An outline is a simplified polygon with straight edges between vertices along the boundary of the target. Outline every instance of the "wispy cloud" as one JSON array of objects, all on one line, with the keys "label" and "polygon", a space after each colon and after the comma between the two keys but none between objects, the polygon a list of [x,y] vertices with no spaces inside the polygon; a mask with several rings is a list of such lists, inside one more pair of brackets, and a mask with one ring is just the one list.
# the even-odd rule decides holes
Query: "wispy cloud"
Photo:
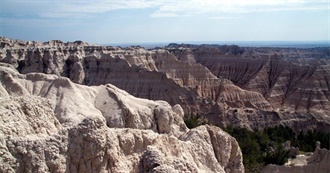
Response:
[{"label": "wispy cloud", "polygon": [[[206,40],[276,40],[282,39],[287,40],[319,40],[328,37],[328,7],[329,0],[0,0],[0,35],[5,35],[12,38],[48,40],[53,38],[66,40],[71,39],[80,39],[95,42],[107,42],[114,39],[118,42],[143,41]],[[264,12],[272,12],[265,15]],[[256,26],[260,23],[264,26]],[[304,11],[313,11],[307,13]]]},{"label": "wispy cloud", "polygon": [[244,17],[239,17],[225,16],[212,16],[214,17],[209,17],[210,19],[221,20],[230,20],[241,19]]},{"label": "wispy cloud", "polygon": [[104,13],[116,10],[125,9],[142,9],[151,7],[151,5],[145,1],[121,0],[123,1],[115,0],[101,0],[97,1],[75,0],[73,1],[65,1],[57,4],[57,7],[42,11],[40,15],[44,17],[73,17],[80,16],[85,17],[89,15]]},{"label": "wispy cloud", "polygon": [[2,13],[15,14],[23,14],[27,15],[34,14],[38,15],[39,17],[52,18],[60,18],[73,17],[73,18],[81,16],[82,18],[88,16],[96,14],[104,13],[116,10],[125,9],[143,9],[157,6],[161,1],[139,0],[85,0],[30,0],[26,1],[20,0],[2,0],[2,9]]},{"label": "wispy cloud", "polygon": [[186,0],[184,1],[171,1],[167,3],[160,5],[157,11],[154,12],[153,17],[163,17],[162,14],[183,15],[189,15],[210,14],[239,13],[266,12],[271,11],[312,10],[327,10],[327,0],[312,1],[304,0],[202,0]]},{"label": "wispy cloud", "polygon": [[210,14],[215,16],[219,16],[219,14],[246,13],[258,12],[277,11],[300,10],[326,10],[328,7],[328,0],[247,0],[168,0],[93,0],[95,1],[87,0],[31,0],[27,1],[17,0],[2,0],[4,8],[2,10],[8,13],[22,13],[33,14],[47,18],[75,18],[79,17],[82,18],[102,13],[123,9],[142,9],[151,8],[155,10],[149,15],[152,17],[166,17],[189,16],[204,14]]}]

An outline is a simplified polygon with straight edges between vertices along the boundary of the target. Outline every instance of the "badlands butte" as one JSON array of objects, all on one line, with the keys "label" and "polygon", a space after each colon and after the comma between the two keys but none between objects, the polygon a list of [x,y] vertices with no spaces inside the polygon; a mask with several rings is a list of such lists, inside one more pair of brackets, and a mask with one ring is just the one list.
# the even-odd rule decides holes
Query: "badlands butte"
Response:
[{"label": "badlands butte", "polygon": [[315,129],[330,132],[330,53],[329,48],[312,48],[308,49],[286,48],[254,48],[233,46],[171,44],[163,48],[157,48],[149,50],[139,46],[126,48],[105,46],[96,46],[80,41],[64,43],[56,40],[43,43],[31,41],[28,42],[3,38],[1,40],[1,51],[0,58],[1,62],[11,64],[20,74],[37,73],[51,74],[69,78],[72,82],[88,86],[95,86],[111,84],[123,90],[136,97],[152,100],[165,100],[171,105],[180,104],[186,115],[199,114],[210,123],[221,127],[229,125],[239,126],[251,129],[269,127],[281,124],[293,128],[297,133],[301,130]]},{"label": "badlands butte", "polygon": [[[312,129],[330,132],[330,55],[329,48],[311,48],[307,49],[285,48],[256,48],[235,46],[174,44],[159,48],[148,49],[138,46],[123,48],[119,47],[93,45],[80,41],[66,43],[56,40],[43,43],[39,42],[16,40],[0,37],[0,154],[0,172],[218,172],[235,173],[244,172],[241,150],[236,140],[218,127],[210,125],[204,125],[191,129],[187,128],[183,119],[198,114],[210,124],[222,127],[230,125],[244,127],[250,130],[276,126],[281,124],[293,128],[296,132]],[[314,165],[316,169],[326,167],[326,162]]]}]

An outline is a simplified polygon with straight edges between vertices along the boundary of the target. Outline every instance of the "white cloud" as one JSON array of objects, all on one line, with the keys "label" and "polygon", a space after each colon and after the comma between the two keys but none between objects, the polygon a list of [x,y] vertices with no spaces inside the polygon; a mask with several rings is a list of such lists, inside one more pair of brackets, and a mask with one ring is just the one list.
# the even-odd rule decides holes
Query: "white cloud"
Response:
[{"label": "white cloud", "polygon": [[56,18],[77,17],[81,16],[82,18],[90,15],[103,13],[115,10],[124,9],[143,9],[157,6],[161,1],[139,0],[30,0],[26,1],[20,0],[2,0],[0,5],[3,6],[0,13],[17,14],[32,15],[30,14],[41,16],[39,17]]},{"label": "white cloud", "polygon": [[231,20],[240,19],[243,17],[239,17],[225,16],[213,16],[208,18],[211,18],[209,19],[222,20]]},{"label": "white cloud", "polygon": [[169,12],[164,12],[156,11],[155,13],[151,14],[151,17],[178,17],[179,15],[175,13]]},{"label": "white cloud", "polygon": [[124,9],[148,8],[150,5],[144,1],[121,0],[111,0],[91,1],[87,1],[76,0],[72,1],[65,1],[57,4],[57,6],[50,9],[46,9],[39,14],[43,17],[70,17],[81,16],[83,17],[94,14],[103,13],[115,10]]},{"label": "white cloud", "polygon": [[159,9],[154,13],[153,17],[162,17],[162,13],[168,14],[169,13],[175,15],[187,15],[210,14],[237,13],[265,12],[270,11],[278,11],[301,10],[327,10],[327,0],[312,1],[304,0],[202,0],[186,0],[184,1],[170,1],[167,3],[160,5]]},{"label": "white cloud", "polygon": [[93,0],[46,0],[30,0],[25,2],[21,0],[3,0],[4,8],[2,10],[8,13],[23,13],[39,15],[40,17],[53,18],[83,18],[91,15],[108,12],[110,11],[124,9],[139,9],[154,8],[155,10],[151,15],[151,17],[166,17],[189,16],[204,14],[219,16],[219,14],[230,13],[246,13],[268,11],[300,10],[326,10],[328,7],[328,0]]}]

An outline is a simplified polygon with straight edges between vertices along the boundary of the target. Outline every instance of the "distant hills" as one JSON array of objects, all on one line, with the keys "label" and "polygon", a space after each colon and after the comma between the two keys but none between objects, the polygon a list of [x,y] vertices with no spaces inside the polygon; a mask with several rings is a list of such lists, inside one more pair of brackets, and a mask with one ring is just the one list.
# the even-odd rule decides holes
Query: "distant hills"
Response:
[{"label": "distant hills", "polygon": [[[207,44],[226,45],[237,45],[243,47],[269,47],[290,48],[305,48],[326,47],[330,47],[330,41],[324,40],[322,41],[192,41],[174,42],[173,43],[180,44],[187,44],[198,45]],[[102,45],[114,46],[127,47],[134,46],[138,45],[146,48],[165,47],[172,43],[172,42],[134,42],[130,43],[110,43],[104,44]]]}]

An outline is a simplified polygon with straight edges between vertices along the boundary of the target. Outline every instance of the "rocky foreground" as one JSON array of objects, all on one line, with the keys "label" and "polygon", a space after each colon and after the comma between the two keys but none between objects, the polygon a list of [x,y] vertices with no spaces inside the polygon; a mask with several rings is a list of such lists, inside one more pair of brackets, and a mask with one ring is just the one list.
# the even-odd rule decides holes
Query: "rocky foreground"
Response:
[{"label": "rocky foreground", "polygon": [[190,130],[185,125],[182,118],[184,114],[180,105],[171,106],[165,101],[154,101],[137,98],[110,84],[95,86],[85,86],[73,83],[68,78],[38,73],[20,74],[11,65],[0,63],[0,161],[0,172],[130,172],[220,172],[233,173],[244,172],[241,151],[235,139],[219,128],[212,126],[203,126]]}]

